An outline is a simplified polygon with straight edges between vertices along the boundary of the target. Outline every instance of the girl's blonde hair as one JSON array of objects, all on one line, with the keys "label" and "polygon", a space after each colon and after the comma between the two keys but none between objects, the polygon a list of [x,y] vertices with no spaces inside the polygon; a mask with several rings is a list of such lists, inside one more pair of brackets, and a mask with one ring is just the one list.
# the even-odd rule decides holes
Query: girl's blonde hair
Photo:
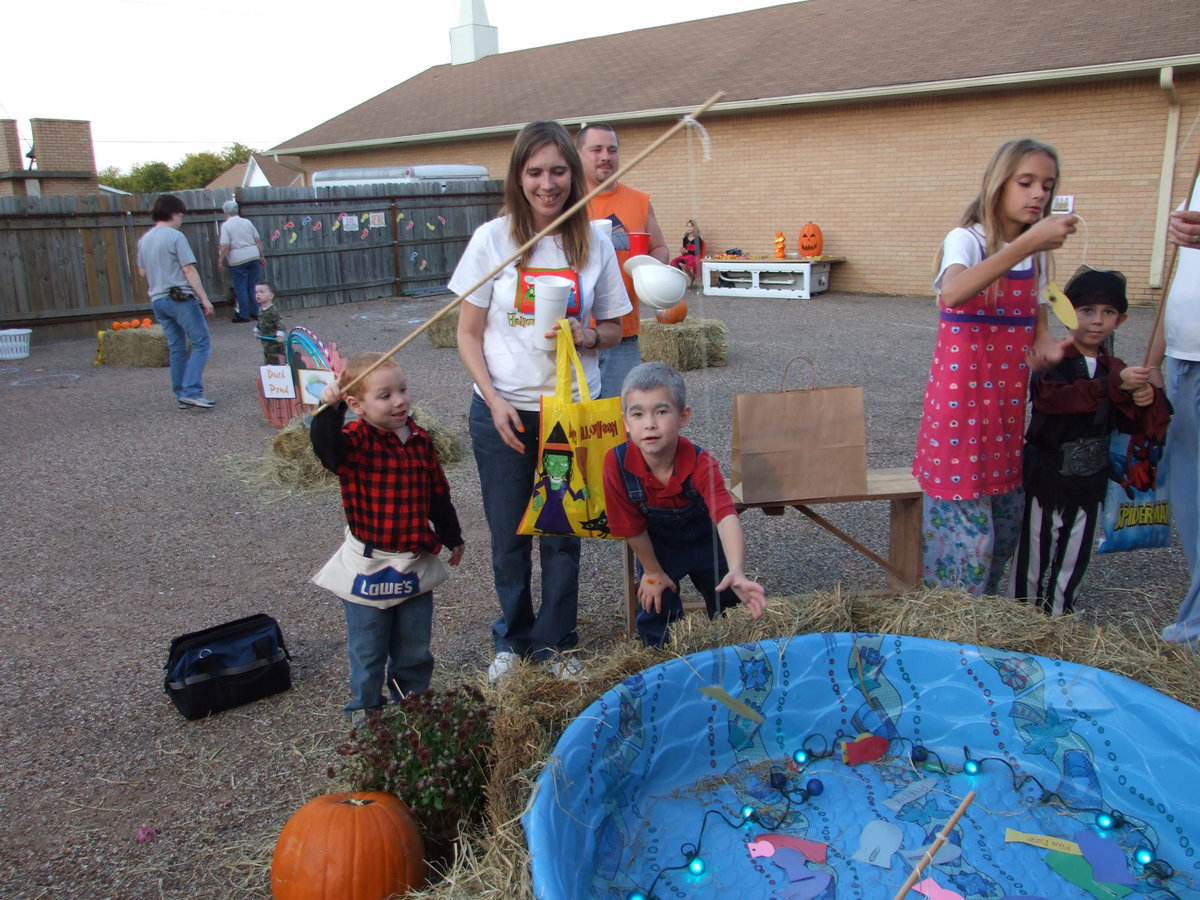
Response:
[{"label": "girl's blonde hair", "polygon": [[[567,210],[586,195],[586,182],[581,161],[574,143],[563,126],[553,121],[534,121],[525,126],[516,137],[505,182],[502,214],[509,216],[511,237],[518,246],[525,244],[539,231],[534,224],[533,213],[522,189],[522,174],[530,158],[548,144],[554,144],[566,161],[571,173],[571,186],[563,208]],[[560,226],[558,233],[569,267],[580,272],[588,263],[591,246],[591,232],[587,208],[585,204]],[[527,266],[534,250],[530,247],[517,262],[522,266]]]},{"label": "girl's blonde hair", "polygon": [[[384,354],[377,352],[365,352],[354,355],[348,360],[344,369],[339,378],[339,384],[349,384],[385,357]],[[365,395],[366,379],[363,379],[349,391],[344,392],[349,396],[361,401]],[[391,368],[403,371],[399,363],[393,357],[389,357],[375,369]]]},{"label": "girl's blonde hair", "polygon": [[[983,226],[985,237],[985,255],[991,255],[998,251],[1004,242],[1000,221],[1000,210],[1004,187],[1017,171],[1023,159],[1028,155],[1039,153],[1047,155],[1054,163],[1057,175],[1060,170],[1058,155],[1055,149],[1048,144],[1029,138],[1023,138],[1006,142],[995,151],[984,173],[979,194],[966,208],[958,226],[968,228],[977,223]],[[1058,178],[1051,190],[1043,210],[1043,217],[1049,213],[1058,185]],[[1040,276],[1039,254],[1034,254],[1035,284]],[[935,277],[941,268],[943,251],[939,250],[935,265]],[[1022,232],[1031,226],[1025,225]]]}]

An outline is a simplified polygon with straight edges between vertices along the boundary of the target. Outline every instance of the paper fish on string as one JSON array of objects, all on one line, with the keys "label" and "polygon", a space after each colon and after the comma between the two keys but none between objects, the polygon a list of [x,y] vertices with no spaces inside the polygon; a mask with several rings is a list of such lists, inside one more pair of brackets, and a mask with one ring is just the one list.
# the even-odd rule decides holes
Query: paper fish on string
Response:
[{"label": "paper fish on string", "polygon": [[1137,883],[1129,869],[1124,852],[1119,842],[1111,838],[1107,838],[1089,830],[1080,830],[1075,836],[1083,856],[1092,866],[1093,876],[1097,882],[1104,882],[1130,885]]},{"label": "paper fish on string", "polygon": [[321,230],[322,226],[322,221],[317,221],[313,226],[313,231],[317,231]]},{"label": "paper fish on string", "polygon": [[312,221],[312,217],[311,216],[307,216],[302,220],[302,225],[307,225]]},{"label": "paper fish on string", "polygon": [[864,762],[869,762],[879,759],[887,752],[889,744],[888,739],[862,732],[855,740],[842,743],[841,747],[842,761],[850,765],[854,765]]},{"label": "paper fish on string", "polygon": [[1075,308],[1068,297],[1058,286],[1055,282],[1051,281],[1043,293],[1043,298],[1047,300],[1051,310],[1059,321],[1069,329],[1074,330],[1078,328],[1078,320]]},{"label": "paper fish on string", "polygon": [[759,724],[765,723],[765,719],[763,715],[753,708],[728,694],[724,689],[718,686],[708,686],[699,688],[699,692],[711,697],[736,714]]},{"label": "paper fish on string", "polygon": [[861,834],[859,847],[850,858],[854,860],[864,862],[888,870],[892,864],[892,856],[900,848],[903,838],[903,833],[900,827],[891,822],[875,819],[865,825]]},{"label": "paper fish on string", "polygon": [[405,213],[402,211],[398,213],[396,217],[396,221],[399,222],[400,220],[405,218]]},{"label": "paper fish on string", "polygon": [[359,236],[363,239],[366,239],[369,234],[369,228],[364,228]]},{"label": "paper fish on string", "polygon": [[431,231],[435,231],[436,230],[436,226],[435,226],[431,223],[426,223],[428,229]]},{"label": "paper fish on string", "polygon": [[411,230],[413,229],[415,224],[413,220],[409,220],[409,221],[406,227],[406,230]]},{"label": "paper fish on string", "polygon": [[1041,848],[1071,855],[1083,855],[1078,843],[1063,838],[1022,832],[1008,827],[1005,832],[1005,842],[1012,843],[1022,843]]},{"label": "paper fish on string", "polygon": [[438,221],[444,226],[446,222],[445,218],[439,215],[438,217]]},{"label": "paper fish on string", "polygon": [[423,271],[426,267],[427,266],[427,262],[423,259],[422,259],[419,265],[419,270]]},{"label": "paper fish on string", "polygon": [[289,244],[295,243],[298,237],[297,233],[293,232],[290,236],[289,240]]},{"label": "paper fish on string", "polygon": [[941,887],[931,878],[925,878],[914,885],[912,889],[922,894],[931,900],[964,900],[961,894]]},{"label": "paper fish on string", "polygon": [[278,240],[281,234],[280,230],[276,229],[272,236],[272,241]]},{"label": "paper fish on string", "polygon": [[290,220],[283,226],[284,230],[288,230],[294,228],[294,223]]},{"label": "paper fish on string", "polygon": [[341,225],[341,220],[340,218],[334,222],[331,229],[335,231],[340,229]]},{"label": "paper fish on string", "polygon": [[360,222],[366,222],[369,218],[370,214],[368,212],[364,212],[360,218]]},{"label": "paper fish on string", "polygon": [[418,259],[419,255],[418,251],[413,251],[410,256],[410,261],[415,261]]}]

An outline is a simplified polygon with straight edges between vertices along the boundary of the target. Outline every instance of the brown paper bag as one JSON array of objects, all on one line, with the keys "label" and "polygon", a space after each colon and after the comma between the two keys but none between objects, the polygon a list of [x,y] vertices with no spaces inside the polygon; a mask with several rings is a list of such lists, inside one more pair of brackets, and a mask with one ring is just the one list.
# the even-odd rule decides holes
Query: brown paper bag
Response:
[{"label": "brown paper bag", "polygon": [[[785,366],[780,392],[735,394],[733,408],[731,490],[742,503],[788,502],[863,495],[866,491],[866,450],[863,388],[855,386],[816,387],[815,367],[812,389],[786,390],[787,370]],[[811,366],[811,360],[799,356]]]}]

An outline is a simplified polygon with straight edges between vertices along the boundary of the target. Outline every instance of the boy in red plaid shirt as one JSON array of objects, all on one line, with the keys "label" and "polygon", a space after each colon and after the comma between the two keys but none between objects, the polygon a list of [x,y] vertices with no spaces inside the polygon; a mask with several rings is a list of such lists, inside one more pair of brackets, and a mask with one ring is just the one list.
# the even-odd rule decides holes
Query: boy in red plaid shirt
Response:
[{"label": "boy in red plaid shirt", "polygon": [[[449,563],[458,566],[464,551],[461,528],[450,498],[449,486],[428,433],[412,419],[406,374],[393,359],[386,360],[345,396],[337,383],[327,385],[319,399],[331,408],[313,418],[310,433],[313,449],[324,466],[339,476],[347,527],[344,544],[312,581],[342,597],[347,623],[352,700],[343,708],[348,719],[357,724],[382,708],[385,665],[391,699],[429,688],[434,661],[430,650],[433,588],[449,576],[438,554],[443,546],[450,548]],[[347,384],[380,360],[382,354],[370,353],[352,357],[339,378]],[[343,425],[347,405],[360,418]]]}]

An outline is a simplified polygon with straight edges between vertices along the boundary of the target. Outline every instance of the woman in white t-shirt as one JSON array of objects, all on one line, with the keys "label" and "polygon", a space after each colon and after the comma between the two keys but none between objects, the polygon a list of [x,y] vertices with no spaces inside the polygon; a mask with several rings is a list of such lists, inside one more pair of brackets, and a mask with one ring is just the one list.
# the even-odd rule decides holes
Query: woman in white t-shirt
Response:
[{"label": "woman in white t-shirt", "polygon": [[[463,299],[457,334],[458,351],[475,384],[469,419],[485,514],[490,530],[494,581],[502,612],[492,627],[496,656],[489,669],[489,681],[498,681],[526,657],[546,663],[563,678],[579,669],[573,659],[559,655],[577,646],[576,632],[580,543],[577,537],[540,536],[541,602],[535,613],[532,595],[532,537],[515,534],[531,495],[537,461],[540,397],[555,392],[555,354],[535,344],[533,277],[553,273],[575,283],[566,313],[593,397],[600,393],[598,350],[616,345],[621,339],[620,317],[632,309],[611,242],[589,224],[586,205]],[[586,194],[586,183],[575,145],[563,127],[553,121],[530,122],[517,136],[507,174],[502,216],[477,228],[448,285],[461,294],[557,219]]]}]

